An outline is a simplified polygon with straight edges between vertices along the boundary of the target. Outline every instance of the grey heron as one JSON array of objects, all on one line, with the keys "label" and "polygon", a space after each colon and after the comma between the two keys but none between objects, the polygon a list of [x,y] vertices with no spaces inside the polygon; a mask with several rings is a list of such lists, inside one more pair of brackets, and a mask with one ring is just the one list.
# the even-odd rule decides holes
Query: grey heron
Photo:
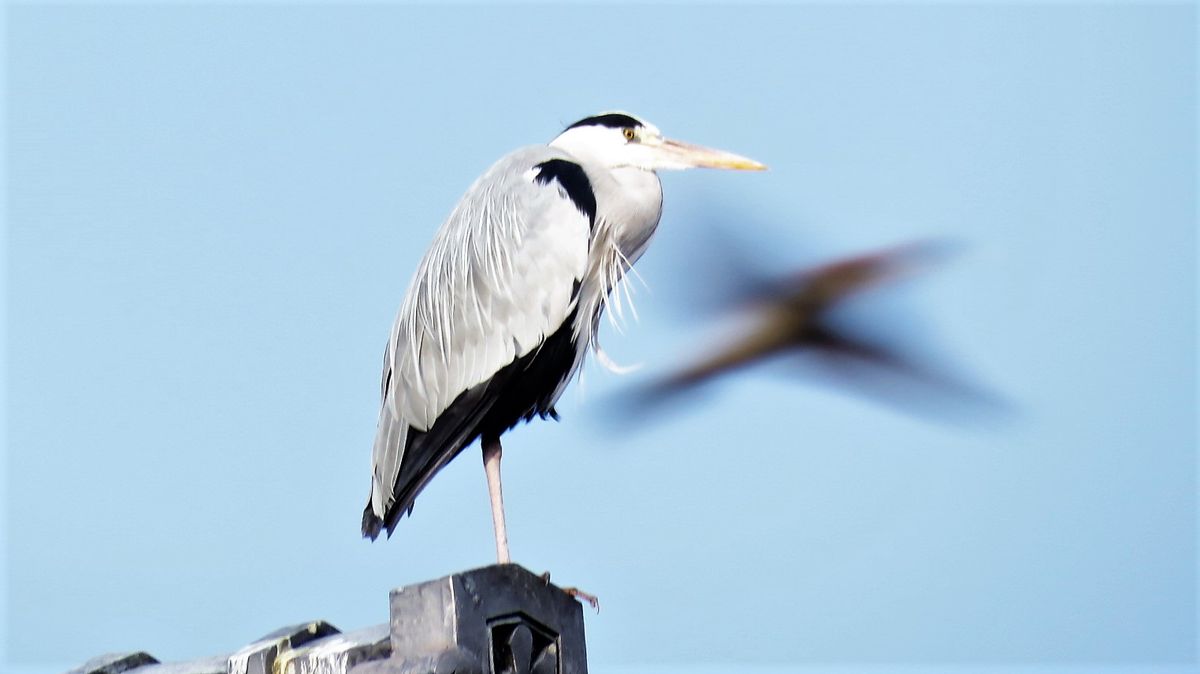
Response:
[{"label": "grey heron", "polygon": [[434,475],[479,437],[482,447],[499,563],[509,562],[500,477],[501,435],[524,419],[556,417],[555,404],[582,364],[589,347],[603,358],[597,339],[599,321],[614,289],[644,252],[659,223],[663,196],[657,170],[701,167],[762,171],[764,165],[738,155],[665,138],[656,126],[627,113],[610,111],[572,123],[548,144],[521,148],[501,158],[470,186],[436,234],[411,281],[385,348],[381,392],[382,402],[372,454],[371,490],[362,518],[362,535],[374,541],[385,527],[389,536]]}]

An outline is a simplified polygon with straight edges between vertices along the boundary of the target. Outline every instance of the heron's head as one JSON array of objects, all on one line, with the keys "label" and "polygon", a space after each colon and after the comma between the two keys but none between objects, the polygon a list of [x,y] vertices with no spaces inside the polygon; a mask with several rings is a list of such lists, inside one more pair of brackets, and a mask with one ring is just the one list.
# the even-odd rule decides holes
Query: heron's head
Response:
[{"label": "heron's head", "polygon": [[765,165],[735,154],[665,138],[654,125],[623,112],[609,112],[586,118],[572,124],[549,144],[564,150],[581,159],[597,162],[611,169],[630,167],[651,171],[702,167],[741,170],[765,170]]}]

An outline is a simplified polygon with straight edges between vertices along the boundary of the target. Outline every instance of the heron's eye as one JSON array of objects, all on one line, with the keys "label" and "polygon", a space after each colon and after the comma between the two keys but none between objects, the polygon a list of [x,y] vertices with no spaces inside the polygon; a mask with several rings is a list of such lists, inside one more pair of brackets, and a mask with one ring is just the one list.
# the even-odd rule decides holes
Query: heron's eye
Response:
[{"label": "heron's eye", "polygon": [[634,129],[629,127],[623,129],[623,134],[624,138],[628,141],[633,141],[636,137],[636,133]]}]

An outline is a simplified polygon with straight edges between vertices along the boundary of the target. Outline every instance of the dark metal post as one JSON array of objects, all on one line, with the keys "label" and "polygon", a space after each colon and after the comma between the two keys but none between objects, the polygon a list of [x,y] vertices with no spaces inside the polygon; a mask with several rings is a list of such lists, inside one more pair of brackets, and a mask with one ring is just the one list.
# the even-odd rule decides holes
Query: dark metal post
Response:
[{"label": "dark metal post", "polygon": [[[546,580],[517,565],[506,564],[486,567],[395,590],[391,594],[391,630],[392,658],[414,663],[454,663],[453,671],[476,671],[485,674],[587,674],[582,606],[577,601]],[[432,672],[450,671],[436,665],[426,669]]]},{"label": "dark metal post", "polygon": [[576,600],[544,578],[512,563],[480,568],[393,590],[390,596],[390,622],[344,634],[324,621],[303,623],[272,632],[230,654],[186,662],[160,663],[146,653],[113,654],[95,658],[70,674],[587,674],[582,607]]}]

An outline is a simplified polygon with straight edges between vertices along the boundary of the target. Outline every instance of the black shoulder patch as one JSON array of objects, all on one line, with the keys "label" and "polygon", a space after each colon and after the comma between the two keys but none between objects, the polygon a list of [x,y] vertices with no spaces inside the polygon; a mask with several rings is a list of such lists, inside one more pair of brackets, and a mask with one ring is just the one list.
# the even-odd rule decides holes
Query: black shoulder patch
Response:
[{"label": "black shoulder patch", "polygon": [[550,159],[535,166],[538,172],[535,179],[538,183],[544,185],[556,180],[563,190],[579,211],[588,217],[590,225],[594,226],[595,222],[597,206],[595,195],[585,171],[579,164],[563,159]]},{"label": "black shoulder patch", "polygon": [[644,126],[638,120],[628,115],[620,113],[608,113],[582,119],[568,126],[567,129],[585,126],[602,126],[612,128],[639,127]]}]

